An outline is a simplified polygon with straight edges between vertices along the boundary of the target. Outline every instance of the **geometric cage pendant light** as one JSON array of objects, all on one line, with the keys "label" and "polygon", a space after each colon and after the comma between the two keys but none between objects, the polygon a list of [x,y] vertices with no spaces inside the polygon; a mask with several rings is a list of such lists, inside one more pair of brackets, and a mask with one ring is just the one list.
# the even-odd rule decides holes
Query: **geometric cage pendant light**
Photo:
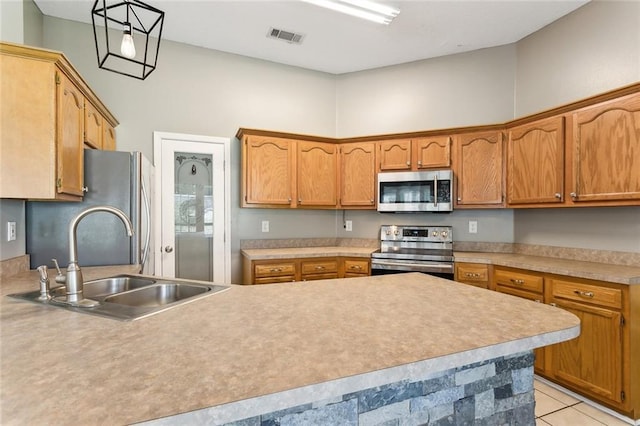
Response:
[{"label": "geometric cage pendant light", "polygon": [[156,68],[162,32],[164,17],[164,12],[158,9],[137,0],[96,0],[92,9],[92,19],[98,64],[99,68],[143,80]]}]

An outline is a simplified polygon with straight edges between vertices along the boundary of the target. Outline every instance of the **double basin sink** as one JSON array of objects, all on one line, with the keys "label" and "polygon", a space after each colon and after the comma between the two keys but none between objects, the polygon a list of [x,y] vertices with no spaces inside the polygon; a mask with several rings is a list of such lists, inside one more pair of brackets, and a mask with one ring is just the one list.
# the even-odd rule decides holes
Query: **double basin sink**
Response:
[{"label": "double basin sink", "polygon": [[226,290],[228,286],[199,283],[177,280],[158,279],[131,275],[119,275],[112,277],[94,280],[85,282],[83,293],[85,298],[99,302],[98,306],[89,308],[83,307],[73,307],[62,302],[66,299],[64,286],[55,288],[50,291],[51,298],[43,301],[40,297],[40,292],[36,291],[9,295],[11,297],[61,308],[76,312],[101,316],[124,321],[129,321],[143,318],[209,295]]}]

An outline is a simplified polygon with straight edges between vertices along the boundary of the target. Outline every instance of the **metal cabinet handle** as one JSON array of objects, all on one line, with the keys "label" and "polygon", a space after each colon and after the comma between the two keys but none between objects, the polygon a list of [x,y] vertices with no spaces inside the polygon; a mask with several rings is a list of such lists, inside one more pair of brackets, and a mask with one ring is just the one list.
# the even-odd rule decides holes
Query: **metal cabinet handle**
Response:
[{"label": "metal cabinet handle", "polygon": [[408,166],[412,165],[411,164],[410,161],[407,161],[406,164]]},{"label": "metal cabinet handle", "polygon": [[461,197],[457,197],[457,201],[459,202],[462,201]]},{"label": "metal cabinet handle", "polygon": [[555,303],[549,303],[550,306],[557,307],[557,304]]},{"label": "metal cabinet handle", "polygon": [[478,273],[471,273],[467,272],[466,274],[465,272],[465,276],[469,278],[479,278],[480,276],[480,274]]},{"label": "metal cabinet handle", "polygon": [[360,270],[363,268],[359,265],[352,265],[348,268],[350,269],[355,270]]},{"label": "metal cabinet handle", "polygon": [[323,266],[319,265],[314,268],[317,270],[323,270],[326,268]]},{"label": "metal cabinet handle", "polygon": [[578,197],[576,192],[571,192],[570,195],[572,199],[577,199]]},{"label": "metal cabinet handle", "polygon": [[271,270],[270,268],[270,272],[282,272],[282,268],[272,268]]},{"label": "metal cabinet handle", "polygon": [[559,193],[555,193],[555,197],[558,199],[562,199],[562,195]]},{"label": "metal cabinet handle", "polygon": [[525,284],[525,280],[519,279],[510,279],[510,281],[514,284],[519,285],[523,285]]},{"label": "metal cabinet handle", "polygon": [[419,160],[417,164],[419,165],[417,166],[421,166],[422,164],[421,160]]},{"label": "metal cabinet handle", "polygon": [[168,245],[166,247],[165,245],[164,251],[167,253],[171,253],[173,251],[173,247],[172,247]]},{"label": "metal cabinet handle", "polygon": [[582,291],[578,290],[574,290],[574,294],[576,294],[583,297],[592,298],[594,297],[594,293],[592,292]]}]

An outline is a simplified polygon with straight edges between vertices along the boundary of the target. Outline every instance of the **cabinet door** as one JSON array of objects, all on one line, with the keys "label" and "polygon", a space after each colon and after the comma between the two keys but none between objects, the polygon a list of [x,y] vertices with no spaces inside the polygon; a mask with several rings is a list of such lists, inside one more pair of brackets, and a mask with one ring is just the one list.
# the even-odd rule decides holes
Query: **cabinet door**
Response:
[{"label": "cabinet door", "polygon": [[242,207],[270,206],[281,207],[291,206],[295,177],[294,172],[295,158],[295,142],[287,139],[257,136],[247,136],[244,141],[243,148],[243,188]]},{"label": "cabinet door", "polygon": [[580,336],[572,340],[554,345],[550,347],[553,369],[553,374],[555,378],[578,387],[607,400],[618,403],[622,403],[622,357],[621,314],[615,311],[567,301],[554,299],[557,306],[571,312],[579,318],[581,323],[581,332]]},{"label": "cabinet door", "polygon": [[58,173],[56,185],[58,193],[82,196],[83,180],[84,173],[83,169],[84,109],[84,97],[80,91],[64,74],[59,72],[57,76],[59,83],[57,89],[57,168]]},{"label": "cabinet door", "polygon": [[515,127],[509,130],[509,136],[507,148],[507,204],[548,203],[559,203],[563,201],[564,163],[564,117],[553,117],[544,120]]},{"label": "cabinet door", "polygon": [[298,141],[297,175],[297,185],[298,205],[303,206],[337,207],[337,145],[332,143],[312,142],[308,142]]},{"label": "cabinet door", "polygon": [[102,147],[103,150],[116,150],[116,139],[115,130],[110,124],[105,121],[104,124],[103,142]]},{"label": "cabinet door", "polygon": [[620,200],[640,200],[640,93],[631,95],[580,110],[572,114],[572,139],[573,145],[571,153],[573,157],[569,188],[573,202]]},{"label": "cabinet door", "polygon": [[84,140],[86,144],[95,149],[103,149],[104,119],[97,110],[90,102],[86,102],[85,106],[84,123],[85,127],[84,132]]},{"label": "cabinet door", "polygon": [[354,207],[375,209],[375,184],[376,180],[375,161],[375,143],[371,142],[362,143],[344,144],[340,149],[340,205],[343,207]]},{"label": "cabinet door", "polygon": [[378,142],[379,156],[380,165],[379,170],[382,171],[388,171],[411,170],[411,139],[399,139],[397,140],[382,141]]},{"label": "cabinet door", "polygon": [[456,154],[454,160],[454,165],[457,181],[456,207],[462,208],[467,207],[496,207],[504,205],[503,176],[503,135],[501,131],[473,133],[456,136]]},{"label": "cabinet door", "polygon": [[451,166],[451,158],[450,154],[451,148],[451,138],[448,136],[435,136],[416,139],[413,140],[412,152],[413,156],[412,163],[414,169],[447,168]]}]

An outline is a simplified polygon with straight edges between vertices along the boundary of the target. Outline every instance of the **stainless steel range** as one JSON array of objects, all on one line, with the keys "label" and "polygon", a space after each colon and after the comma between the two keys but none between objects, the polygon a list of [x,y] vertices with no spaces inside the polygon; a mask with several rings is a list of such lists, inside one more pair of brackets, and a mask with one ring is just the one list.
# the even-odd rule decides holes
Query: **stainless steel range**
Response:
[{"label": "stainless steel range", "polygon": [[372,254],[372,275],[379,275],[415,271],[450,279],[453,279],[454,272],[453,245],[453,235],[451,226],[427,226],[383,225],[380,230],[381,248]]}]

